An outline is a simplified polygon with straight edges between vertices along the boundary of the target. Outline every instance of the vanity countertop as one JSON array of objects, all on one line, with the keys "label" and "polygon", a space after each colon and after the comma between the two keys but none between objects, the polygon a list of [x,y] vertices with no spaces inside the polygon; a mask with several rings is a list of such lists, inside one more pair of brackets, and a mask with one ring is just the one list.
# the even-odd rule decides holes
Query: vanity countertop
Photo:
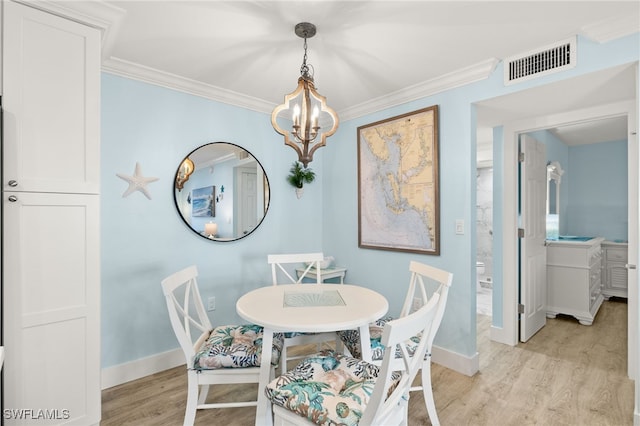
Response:
[{"label": "vanity countertop", "polygon": [[547,240],[547,245],[565,245],[574,246],[578,245],[591,246],[600,243],[604,241],[604,237],[586,237],[588,240],[584,237],[562,236],[557,240]]},{"label": "vanity countertop", "polygon": [[602,242],[602,244],[606,244],[608,246],[615,246],[626,247],[628,246],[628,242],[626,241],[620,241],[616,240],[612,241],[608,240],[606,240]]}]

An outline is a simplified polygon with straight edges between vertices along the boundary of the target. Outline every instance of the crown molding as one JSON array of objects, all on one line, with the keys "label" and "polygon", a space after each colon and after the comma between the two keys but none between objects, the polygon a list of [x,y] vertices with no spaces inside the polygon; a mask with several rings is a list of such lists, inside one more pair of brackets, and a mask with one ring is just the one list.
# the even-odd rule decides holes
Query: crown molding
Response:
[{"label": "crown molding", "polygon": [[276,105],[258,98],[250,96],[237,92],[211,85],[145,66],[117,58],[112,57],[103,61],[102,70],[105,72],[145,82],[170,89],[179,91],[221,102],[227,104],[233,105],[256,111],[270,114],[273,109]]},{"label": "crown molding", "polygon": [[488,78],[500,61],[494,57],[490,59],[473,65],[409,87],[397,91],[348,108],[340,112],[341,120],[350,120],[378,111],[426,97],[448,90]]},{"label": "crown molding", "polygon": [[624,15],[602,21],[598,23],[583,27],[581,33],[586,37],[600,43],[604,43],[619,38],[640,32],[640,27],[638,24],[638,16],[630,15]]},{"label": "crown molding", "polygon": [[[113,57],[103,61],[102,71],[109,73],[180,91],[220,102],[237,106],[264,113],[270,114],[276,105],[274,103],[215,86],[120,59]],[[499,61],[495,59],[491,59],[466,68],[447,74],[435,79],[405,88],[390,94],[357,105],[338,112],[341,121],[345,121],[384,109],[425,97],[487,78],[492,73]]]}]

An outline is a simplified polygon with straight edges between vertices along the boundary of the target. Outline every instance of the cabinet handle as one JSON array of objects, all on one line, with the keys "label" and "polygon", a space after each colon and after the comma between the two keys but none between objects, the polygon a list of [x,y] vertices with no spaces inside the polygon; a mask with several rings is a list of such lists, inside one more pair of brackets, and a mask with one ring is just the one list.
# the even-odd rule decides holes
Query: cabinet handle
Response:
[{"label": "cabinet handle", "polygon": [[18,186],[18,182],[15,180],[9,180],[8,183],[9,186],[12,187],[16,187]]},{"label": "cabinet handle", "polygon": [[625,267],[627,269],[631,269],[635,270],[636,269],[636,265],[632,264],[626,264]]},{"label": "cabinet handle", "polygon": [[10,195],[8,198],[9,201],[12,202],[17,202],[18,200],[17,196],[13,195]]}]

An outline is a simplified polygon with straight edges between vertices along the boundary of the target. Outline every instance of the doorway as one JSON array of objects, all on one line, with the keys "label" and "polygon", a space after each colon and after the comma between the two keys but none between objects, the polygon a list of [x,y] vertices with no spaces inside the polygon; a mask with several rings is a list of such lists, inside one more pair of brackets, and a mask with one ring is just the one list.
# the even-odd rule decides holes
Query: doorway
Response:
[{"label": "doorway", "polygon": [[[496,209],[494,213],[498,226],[494,228],[494,251],[496,259],[494,274],[494,310],[491,332],[491,340],[515,346],[518,341],[518,321],[517,304],[518,300],[517,231],[518,226],[517,205],[518,186],[517,169],[518,159],[516,142],[519,134],[569,123],[577,123],[604,117],[624,116],[628,118],[629,132],[634,132],[629,137],[629,243],[629,258],[638,261],[637,238],[638,231],[637,214],[638,158],[637,137],[635,130],[637,115],[637,96],[636,78],[638,70],[636,61],[634,62],[487,100],[477,104],[477,119],[478,131],[483,128],[492,128],[495,135],[493,151],[494,159],[494,176],[499,184],[500,190],[494,194]],[[629,298],[629,356],[630,374],[634,374],[637,358],[631,353],[636,351],[637,315],[637,270],[629,270],[630,293]]]},{"label": "doorway", "polygon": [[[505,126],[505,143],[504,148],[506,165],[508,158],[512,158],[516,164],[517,152],[515,145],[510,141],[515,141],[519,134],[566,124],[590,121],[605,117],[626,116],[628,121],[628,129],[635,128],[635,106],[633,102],[620,102],[620,103],[544,117],[544,120],[537,119],[513,123]],[[638,169],[637,143],[632,135],[628,137],[628,166],[629,174],[628,201],[629,207],[628,220],[629,259],[637,259],[637,233],[638,215],[637,211],[638,189],[638,178],[631,172]],[[505,214],[503,239],[505,248],[504,255],[505,260],[504,269],[505,283],[510,282],[508,277],[512,277],[513,283],[517,282],[518,271],[517,266],[517,237],[514,225],[514,232],[510,232],[506,223],[510,220],[516,221],[516,213],[514,208],[513,216]],[[518,290],[516,286],[505,285],[503,291],[504,296],[503,309],[505,321],[503,329],[512,334],[502,343],[516,344],[518,340],[518,315],[516,310],[518,297]],[[629,376],[634,378],[636,369],[636,359],[637,307],[637,289],[635,285],[629,285],[628,306],[629,306],[628,341],[629,352],[628,356]],[[517,200],[518,194],[517,187],[505,188],[505,199]],[[505,186],[508,186],[509,177],[517,175],[509,167],[505,167]],[[637,271],[629,270],[629,283],[637,283]],[[545,126],[536,127],[535,124],[541,121],[545,121]],[[505,211],[509,209],[511,203],[505,203]],[[511,252],[507,246],[515,248]]]}]

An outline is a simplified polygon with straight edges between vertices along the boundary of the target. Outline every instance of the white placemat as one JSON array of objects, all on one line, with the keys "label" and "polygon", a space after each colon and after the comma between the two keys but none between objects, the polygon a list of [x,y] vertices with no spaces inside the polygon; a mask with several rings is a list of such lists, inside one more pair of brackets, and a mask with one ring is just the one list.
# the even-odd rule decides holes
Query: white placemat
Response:
[{"label": "white placemat", "polygon": [[321,291],[288,291],[284,293],[284,307],[300,307],[323,306],[344,306],[346,305],[338,290],[325,290]]}]

